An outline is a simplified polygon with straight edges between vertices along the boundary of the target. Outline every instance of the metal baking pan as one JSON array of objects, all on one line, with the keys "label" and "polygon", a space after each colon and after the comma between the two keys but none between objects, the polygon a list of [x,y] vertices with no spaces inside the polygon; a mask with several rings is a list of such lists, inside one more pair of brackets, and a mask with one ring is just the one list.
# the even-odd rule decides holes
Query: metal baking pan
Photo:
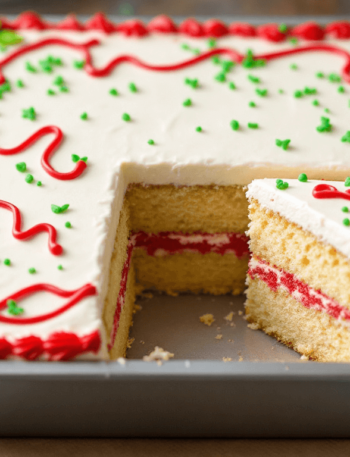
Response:
[{"label": "metal baking pan", "polygon": [[[1,361],[0,366],[0,436],[45,437],[297,437],[350,437],[350,364],[301,362],[299,355],[261,332],[249,329],[242,313],[244,297],[223,296],[219,297],[182,295],[175,297],[156,295],[152,298],[138,301],[142,309],[135,314],[130,337],[135,338],[128,352],[128,359],[124,365],[114,362],[107,363],[83,362],[53,363]],[[159,365],[141,360],[157,345],[174,353],[174,359]],[[309,18],[268,17],[262,18],[223,18],[228,22],[241,19],[254,23],[274,21],[297,23]],[[216,320],[210,328],[199,322],[199,315],[211,312]],[[326,23],[337,18],[322,17],[319,22]],[[231,310],[235,313],[231,321],[224,319]],[[224,364],[222,357],[233,359]],[[49,16],[50,21],[61,18]],[[220,333],[221,339],[214,338]]]}]

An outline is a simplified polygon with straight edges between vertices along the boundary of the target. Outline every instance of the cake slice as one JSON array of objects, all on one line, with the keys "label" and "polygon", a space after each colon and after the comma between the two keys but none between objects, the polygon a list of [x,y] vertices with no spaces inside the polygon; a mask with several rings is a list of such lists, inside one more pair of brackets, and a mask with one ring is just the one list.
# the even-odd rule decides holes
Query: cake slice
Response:
[{"label": "cake slice", "polygon": [[247,280],[248,285],[246,307],[247,319],[268,334],[275,337],[309,359],[323,361],[350,361],[350,223],[349,216],[350,198],[349,177],[345,182],[315,181],[308,181],[305,174],[301,174],[298,180],[277,181],[272,179],[254,180],[249,186],[247,194],[249,201],[249,230],[251,255]]}]

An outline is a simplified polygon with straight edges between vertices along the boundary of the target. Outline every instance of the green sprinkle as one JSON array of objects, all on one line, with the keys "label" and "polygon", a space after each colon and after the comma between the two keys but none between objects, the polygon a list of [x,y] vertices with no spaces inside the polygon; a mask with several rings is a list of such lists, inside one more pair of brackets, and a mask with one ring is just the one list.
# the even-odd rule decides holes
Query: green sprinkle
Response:
[{"label": "green sprinkle", "polygon": [[338,89],[337,89],[339,93],[345,93],[345,89],[344,86],[339,86]]},{"label": "green sprinkle", "polygon": [[51,96],[56,94],[54,90],[50,89],[47,90],[47,95],[50,95]]},{"label": "green sprinkle", "polygon": [[83,69],[83,68],[85,65],[85,61],[83,60],[75,60],[73,64],[76,69]]},{"label": "green sprinkle", "polygon": [[325,117],[321,117],[321,125],[316,128],[318,132],[330,132],[332,129],[332,124],[330,124],[330,119]]},{"label": "green sprinkle", "polygon": [[221,62],[221,64],[223,72],[227,73],[235,66],[235,62],[229,60],[225,60]]},{"label": "green sprinkle", "polygon": [[345,226],[349,226],[350,224],[350,220],[348,218],[344,218],[346,219],[343,219],[343,223]]},{"label": "green sprinkle", "polygon": [[220,73],[216,75],[215,78],[218,82],[224,82],[226,81],[226,77],[225,73]]},{"label": "green sprinkle", "polygon": [[249,103],[249,107],[256,107],[256,105],[254,101],[250,101]]},{"label": "green sprinkle", "polygon": [[62,85],[62,86],[59,87],[60,92],[64,92],[65,93],[69,92],[69,90],[67,86]]},{"label": "green sprinkle", "polygon": [[25,181],[28,183],[32,183],[34,179],[33,176],[34,175],[28,174],[27,174],[25,178]]},{"label": "green sprinkle", "polygon": [[315,100],[313,100],[312,104],[315,106],[319,106],[319,102],[316,98]]},{"label": "green sprinkle", "polygon": [[138,90],[136,86],[132,81],[129,85],[129,90],[134,93],[138,92]]},{"label": "green sprinkle", "polygon": [[212,62],[215,64],[221,64],[221,60],[219,56],[216,55],[212,57]]},{"label": "green sprinkle", "polygon": [[282,148],[284,150],[288,150],[289,145],[291,141],[290,139],[282,140],[278,139],[277,138],[275,142],[277,146]]},{"label": "green sprinkle", "polygon": [[341,211],[344,212],[349,212],[349,208],[346,206],[345,206],[341,208]]},{"label": "green sprinkle", "polygon": [[17,306],[17,304],[14,300],[10,299],[11,300],[7,300],[6,305],[7,303],[8,310],[7,308],[9,314],[14,315],[20,315],[24,313],[24,309]]},{"label": "green sprinkle", "polygon": [[185,50],[190,50],[191,49],[189,45],[185,43],[183,43],[182,45],[181,43],[181,48]]},{"label": "green sprinkle", "polygon": [[294,63],[290,65],[290,68],[293,70],[297,70],[298,68],[297,64]]},{"label": "green sprinkle", "polygon": [[196,126],[196,131],[198,132],[202,132],[202,127],[198,126],[197,128]]},{"label": "green sprinkle", "polygon": [[191,99],[187,99],[183,102],[183,106],[188,107],[192,105],[192,103]]},{"label": "green sprinkle", "polygon": [[198,88],[198,79],[194,79],[186,78],[185,80],[185,84],[186,84],[190,86],[194,89]]},{"label": "green sprinkle", "polygon": [[255,59],[253,54],[252,50],[249,49],[245,57],[242,62],[242,66],[245,68],[252,68],[261,67],[266,65],[266,61],[263,59]]},{"label": "green sprinkle", "polygon": [[276,182],[276,188],[280,190],[286,190],[289,186],[288,182],[284,182],[283,180],[279,179],[277,179]]},{"label": "green sprinkle", "polygon": [[27,61],[25,64],[25,66],[26,70],[30,72],[35,73],[37,72],[37,70],[31,63]]},{"label": "green sprinkle", "polygon": [[332,74],[329,74],[328,78],[330,82],[339,83],[340,83],[342,79],[341,76],[335,73],[330,73]]},{"label": "green sprinkle", "polygon": [[154,145],[155,144],[154,140],[150,139],[149,141],[148,139],[148,144],[150,145]]},{"label": "green sprinkle", "polygon": [[11,263],[10,259],[6,258],[4,259],[4,263],[6,266],[10,266],[11,264]]},{"label": "green sprinkle", "polygon": [[114,96],[118,96],[119,95],[117,90],[115,88],[111,88],[113,89],[110,89],[109,94]]},{"label": "green sprinkle", "polygon": [[240,126],[238,121],[236,120],[232,120],[230,124],[232,129],[233,130],[237,131],[237,129],[238,131]]},{"label": "green sprinkle", "polygon": [[280,89],[278,90],[279,94],[283,94],[284,92],[284,90],[282,89]]},{"label": "green sprinkle", "polygon": [[81,114],[80,117],[82,120],[87,120],[88,118],[88,114],[85,112]]},{"label": "green sprinkle", "polygon": [[16,164],[16,169],[20,172],[22,173],[26,171],[27,167],[25,162],[21,162]]},{"label": "green sprinkle", "polygon": [[211,48],[217,47],[216,46],[216,39],[212,38],[209,38],[207,44],[208,42],[208,47]]},{"label": "green sprinkle", "polygon": [[72,154],[71,157],[72,161],[76,163],[77,162],[81,159],[80,158],[78,155],[75,154]]},{"label": "green sprinkle", "polygon": [[257,94],[258,95],[262,97],[265,97],[267,95],[268,91],[267,89],[258,89],[258,88],[255,90]]},{"label": "green sprinkle", "polygon": [[305,95],[315,95],[317,93],[317,89],[315,88],[313,88],[305,87],[304,90]]},{"label": "green sprinkle", "polygon": [[66,204],[62,206],[61,207],[57,205],[51,204],[51,208],[52,212],[56,214],[60,214],[64,212],[68,209],[70,205],[68,204]]},{"label": "green sprinkle", "polygon": [[316,75],[317,78],[321,78],[320,79],[325,77],[324,73],[322,72],[317,72]]},{"label": "green sprinkle", "polygon": [[303,97],[303,92],[299,90],[298,90],[294,92],[294,96],[295,98],[299,98]]},{"label": "green sprinkle", "polygon": [[19,79],[16,83],[17,87],[22,88],[24,87],[24,85],[23,81]]},{"label": "green sprinkle", "polygon": [[281,23],[278,27],[278,30],[282,33],[286,33],[288,29],[288,27],[285,23]]},{"label": "green sprinkle", "polygon": [[347,177],[344,183],[344,184],[346,187],[350,187],[350,177]]},{"label": "green sprinkle", "polygon": [[233,82],[229,82],[229,89],[234,90],[236,89],[236,87],[234,83]]},{"label": "green sprinkle", "polygon": [[347,131],[343,136],[341,139],[342,142],[349,142],[350,144],[350,131]]},{"label": "green sprinkle", "polygon": [[192,52],[196,55],[200,55],[201,54],[201,50],[199,48],[196,48],[192,49]]},{"label": "green sprinkle", "polygon": [[66,229],[67,228],[71,228],[72,226],[70,222],[68,220],[65,224]]},{"label": "green sprinkle", "polygon": [[62,76],[57,76],[53,82],[54,85],[60,86],[64,84],[64,80]]},{"label": "green sprinkle", "polygon": [[248,128],[253,129],[258,129],[259,126],[258,123],[248,123]]},{"label": "green sprinkle", "polygon": [[330,113],[330,111],[327,107],[326,109],[325,107],[324,112],[329,113]]},{"label": "green sprinkle", "polygon": [[308,179],[306,174],[305,173],[301,173],[298,177],[298,180],[301,182],[307,182]]},{"label": "green sprinkle", "polygon": [[42,182],[40,181],[38,181],[37,184],[38,187],[41,187],[42,186]]},{"label": "green sprinkle", "polygon": [[131,119],[130,115],[127,113],[123,113],[122,117],[122,121],[123,120],[127,122],[129,122]]},{"label": "green sprinkle", "polygon": [[58,270],[63,270],[63,266],[62,265],[58,265],[57,269],[58,267]]},{"label": "green sprinkle", "polygon": [[36,269],[34,268],[29,268],[28,272],[31,274],[35,274],[36,273]]},{"label": "green sprinkle", "polygon": [[30,108],[22,110],[22,117],[31,120],[35,120],[37,115],[34,108],[32,107],[30,107]]},{"label": "green sprinkle", "polygon": [[248,80],[249,80],[254,83],[259,83],[261,82],[260,78],[253,76],[255,75],[250,75],[250,74],[247,76]]},{"label": "green sprinkle", "polygon": [[298,39],[295,37],[289,37],[288,39],[291,44],[296,45],[298,44]]}]

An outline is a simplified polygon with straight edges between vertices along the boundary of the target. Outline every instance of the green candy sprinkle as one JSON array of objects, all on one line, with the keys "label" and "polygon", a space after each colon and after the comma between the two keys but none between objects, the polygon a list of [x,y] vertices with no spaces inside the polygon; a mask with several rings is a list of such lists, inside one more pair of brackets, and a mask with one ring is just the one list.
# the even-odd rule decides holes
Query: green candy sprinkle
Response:
[{"label": "green candy sprinkle", "polygon": [[198,88],[199,85],[198,80],[199,79],[195,79],[185,78],[185,84],[189,85],[190,86],[194,89]]},{"label": "green candy sprinkle", "polygon": [[315,99],[316,100],[313,100],[312,104],[315,106],[319,106],[319,101]]},{"label": "green candy sprinkle", "polygon": [[306,174],[305,173],[301,173],[298,177],[298,180],[301,182],[307,182],[308,179]]},{"label": "green candy sprinkle", "polygon": [[236,131],[239,130],[239,122],[236,120],[232,120],[230,124],[232,129]]},{"label": "green candy sprinkle", "polygon": [[137,85],[136,87],[135,83],[131,82],[129,85],[129,90],[134,93],[138,92]]},{"label": "green candy sprinkle", "polygon": [[196,126],[196,131],[198,132],[202,132],[202,127],[198,126],[197,128]]},{"label": "green candy sprinkle", "polygon": [[31,120],[35,120],[37,115],[34,108],[32,107],[30,107],[30,108],[22,110],[22,118],[25,118]]},{"label": "green candy sprinkle", "polygon": [[289,37],[288,39],[291,44],[296,45],[298,44],[298,39],[295,37]]},{"label": "green candy sprinkle", "polygon": [[219,56],[216,55],[212,57],[212,62],[215,64],[221,64],[221,60]]},{"label": "green candy sprinkle", "polygon": [[266,65],[266,60],[262,59],[255,59],[253,54],[252,50],[248,49],[247,53],[242,62],[242,66],[245,68],[254,68],[261,67]]},{"label": "green candy sprinkle", "polygon": [[234,83],[233,82],[229,82],[229,89],[234,90],[236,89],[236,87]]},{"label": "green candy sprinkle", "polygon": [[148,144],[150,145],[154,145],[155,144],[154,140],[150,139],[149,141],[148,139]]},{"label": "green candy sprinkle", "polygon": [[22,88],[24,87],[24,85],[23,81],[19,79],[16,83],[17,87]]},{"label": "green candy sprinkle", "polygon": [[275,142],[277,146],[282,148],[284,150],[288,150],[289,145],[291,141],[290,139],[282,140],[278,139],[277,138]]},{"label": "green candy sprinkle", "polygon": [[350,187],[350,177],[347,177],[345,180],[344,184],[346,187]]},{"label": "green candy sprinkle", "polygon": [[27,167],[25,162],[21,162],[16,164],[16,169],[20,172],[22,173],[26,171]]},{"label": "green candy sprinkle", "polygon": [[88,157],[84,156],[86,157],[80,157],[79,155],[73,154],[71,156],[72,161],[75,163],[79,161],[82,161],[87,162],[88,158]]},{"label": "green candy sprinkle", "polygon": [[284,92],[284,90],[282,89],[280,89],[278,90],[279,94],[283,94]]},{"label": "green candy sprinkle", "polygon": [[63,266],[62,265],[58,265],[57,269],[59,270],[63,270]]},{"label": "green candy sprinkle", "polygon": [[259,126],[258,123],[248,123],[248,128],[253,129],[258,129]]},{"label": "green candy sprinkle", "polygon": [[64,84],[64,80],[62,76],[57,76],[53,82],[54,85],[60,86]]},{"label": "green candy sprinkle", "polygon": [[87,120],[88,118],[88,114],[85,112],[81,114],[80,117],[82,120]]},{"label": "green candy sprinkle", "polygon": [[315,88],[313,88],[305,87],[304,90],[305,95],[315,95],[317,93],[317,89]]},{"label": "green candy sprinkle", "polygon": [[11,264],[11,263],[10,259],[6,258],[4,259],[4,263],[6,266],[10,266]]},{"label": "green candy sprinkle", "polygon": [[56,94],[54,90],[50,89],[47,90],[47,95],[50,95],[51,96]]},{"label": "green candy sprinkle", "polygon": [[71,228],[72,226],[72,225],[68,220],[65,224],[66,229],[67,228]]},{"label": "green candy sprinkle", "polygon": [[188,107],[192,105],[192,103],[191,99],[187,99],[183,102],[183,106]]},{"label": "green candy sprinkle", "polygon": [[14,300],[10,299],[11,300],[7,300],[6,305],[7,303],[7,310],[9,314],[14,315],[20,315],[24,313],[24,309],[17,306],[17,304]]},{"label": "green candy sprinkle", "polygon": [[332,129],[332,124],[330,124],[330,119],[322,116],[321,119],[321,125],[316,128],[318,132],[330,132]]},{"label": "green candy sprinkle", "polygon": [[288,29],[288,27],[285,23],[281,23],[278,27],[278,30],[282,33],[286,33]]},{"label": "green candy sprinkle", "polygon": [[349,208],[346,206],[345,206],[341,208],[341,211],[344,212],[349,212]]},{"label": "green candy sprinkle", "polygon": [[37,70],[31,63],[27,61],[25,64],[25,66],[26,70],[30,72],[35,73],[37,72]]},{"label": "green candy sprinkle", "polygon": [[127,122],[129,122],[131,119],[130,115],[127,113],[123,113],[122,117],[122,121],[123,120]]},{"label": "green candy sprinkle", "polygon": [[329,113],[330,113],[330,111],[327,107],[326,109],[325,107],[324,112]]},{"label": "green candy sprinkle", "polygon": [[25,178],[25,181],[28,183],[32,183],[34,179],[33,175],[29,174],[27,174]]},{"label": "green candy sprinkle", "polygon": [[223,60],[221,64],[223,72],[227,73],[235,66],[235,62],[228,60]]},{"label": "green candy sprinkle", "polygon": [[347,131],[343,136],[341,139],[342,142],[349,142],[350,144],[350,131]]},{"label": "green candy sprinkle", "polygon": [[329,74],[328,78],[330,82],[339,83],[340,83],[342,79],[341,76],[335,73],[330,73],[332,74]]},{"label": "green candy sprinkle", "polygon": [[196,48],[192,49],[192,52],[196,55],[200,55],[201,54],[201,50],[199,48]]},{"label": "green candy sprinkle", "polygon": [[337,89],[339,93],[345,93],[345,89],[344,86],[339,86],[338,89]]},{"label": "green candy sprinkle", "polygon": [[119,95],[117,90],[115,88],[111,88],[113,89],[110,89],[109,94],[114,96],[118,96]]},{"label": "green candy sprinkle", "polygon": [[256,107],[256,105],[254,101],[250,101],[249,103],[249,107]]},{"label": "green candy sprinkle", "polygon": [[345,226],[349,226],[350,224],[350,220],[348,218],[344,218],[346,219],[343,219],[343,223]]},{"label": "green candy sprinkle", "polygon": [[255,90],[257,94],[258,95],[262,97],[265,97],[267,95],[268,91],[267,89],[258,89],[258,88]]},{"label": "green candy sprinkle", "polygon": [[184,50],[190,50],[191,49],[189,45],[185,43],[183,43],[182,45],[181,43],[181,48]]},{"label": "green candy sprinkle", "polygon": [[250,73],[247,77],[249,81],[253,82],[254,83],[259,83],[261,82],[260,78],[253,76],[255,75],[250,75]]},{"label": "green candy sprinkle", "polygon": [[276,182],[276,188],[280,190],[286,190],[289,186],[288,182],[284,182],[283,180],[279,179],[277,179]]},{"label": "green candy sprinkle", "polygon": [[320,79],[325,77],[324,73],[322,72],[317,72],[316,75],[317,78],[321,78]]},{"label": "green candy sprinkle", "polygon": [[83,69],[83,68],[85,65],[85,61],[83,60],[75,60],[73,64],[73,66],[77,69]]},{"label": "green candy sprinkle", "polygon": [[38,187],[41,187],[42,186],[42,182],[40,181],[38,181],[37,184]]},{"label": "green candy sprinkle", "polygon": [[36,269],[34,268],[29,268],[28,271],[30,274],[35,274],[36,273]]},{"label": "green candy sprinkle", "polygon": [[212,38],[209,38],[207,44],[208,42],[208,47],[211,48],[217,47],[216,46],[216,39]]},{"label": "green candy sprinkle", "polygon": [[64,206],[60,206],[52,204],[51,203],[51,208],[52,212],[56,214],[60,214],[64,212],[68,209],[70,205],[68,204],[62,205]]},{"label": "green candy sprinkle", "polygon": [[298,68],[297,64],[294,63],[290,65],[290,68],[293,70],[297,70]]},{"label": "green candy sprinkle", "polygon": [[302,91],[298,90],[294,92],[294,97],[296,98],[300,98],[304,96],[302,95],[304,95]]},{"label": "green candy sprinkle", "polygon": [[226,82],[226,77],[225,73],[220,73],[215,76],[215,80],[217,80],[219,82]]},{"label": "green candy sprinkle", "polygon": [[67,86],[62,85],[62,86],[59,87],[60,92],[64,92],[65,93],[69,92],[69,90]]}]

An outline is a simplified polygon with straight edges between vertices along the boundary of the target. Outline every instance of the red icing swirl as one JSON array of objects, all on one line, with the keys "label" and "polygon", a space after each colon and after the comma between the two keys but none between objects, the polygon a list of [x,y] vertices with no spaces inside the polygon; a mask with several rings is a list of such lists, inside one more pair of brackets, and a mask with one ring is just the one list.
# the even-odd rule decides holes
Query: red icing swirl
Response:
[{"label": "red icing swirl", "polygon": [[60,30],[80,31],[84,30],[84,26],[79,22],[74,14],[70,14],[63,20],[58,23],[57,22],[56,28]]},{"label": "red icing swirl", "polygon": [[176,33],[177,31],[177,27],[175,24],[168,16],[164,15],[159,15],[150,21],[148,25],[148,30],[153,32],[168,33]]},{"label": "red icing swirl", "polygon": [[0,207],[8,210],[12,212],[13,216],[13,224],[12,233],[14,237],[19,240],[25,240],[29,239],[38,234],[42,232],[47,232],[49,236],[48,242],[48,246],[50,251],[53,255],[61,255],[63,251],[62,247],[56,243],[57,233],[56,229],[51,224],[43,223],[38,224],[31,228],[25,231],[21,231],[21,222],[22,224],[21,215],[19,209],[14,205],[6,201],[0,200]]},{"label": "red icing swirl", "polygon": [[232,23],[229,27],[229,33],[232,35],[236,35],[242,37],[252,37],[256,36],[256,29],[250,24],[248,23],[239,22],[235,23]]},{"label": "red icing swirl", "polygon": [[204,32],[206,36],[210,37],[214,37],[218,38],[224,36],[228,34],[228,29],[226,25],[221,21],[213,19],[206,21],[203,25]]},{"label": "red icing swirl", "polygon": [[114,24],[108,20],[104,14],[100,12],[94,15],[91,19],[86,22],[85,27],[86,30],[96,30],[101,31],[107,34],[114,32],[116,28]]},{"label": "red icing swirl", "polygon": [[340,191],[335,187],[331,185],[323,183],[315,186],[312,192],[313,197],[317,199],[330,199],[339,198],[343,199],[350,200],[350,189],[349,189],[344,192]]},{"label": "red icing swirl", "polygon": [[268,24],[260,26],[257,29],[257,35],[260,37],[264,38],[269,41],[276,42],[281,42],[285,40],[286,38],[286,33],[281,32],[277,24]]},{"label": "red icing swirl", "polygon": [[204,34],[203,26],[196,20],[192,18],[188,18],[181,23],[179,27],[179,32],[182,34],[187,35],[193,37],[202,37]]},{"label": "red icing swirl", "polygon": [[46,30],[49,26],[40,16],[33,12],[24,12],[18,16],[16,20],[13,21],[12,26],[15,29],[44,30],[45,28]]},{"label": "red icing swirl", "polygon": [[325,34],[330,35],[334,38],[339,39],[346,39],[350,38],[350,23],[347,21],[338,21],[327,25],[325,29]]},{"label": "red icing swirl", "polygon": [[325,34],[324,30],[321,26],[314,22],[306,22],[308,23],[301,24],[294,27],[291,31],[291,35],[292,35],[299,38],[307,40],[313,40],[318,41],[323,39]]},{"label": "red icing swirl", "polygon": [[142,36],[148,35],[148,31],[145,25],[139,20],[129,20],[122,23],[117,26],[117,30],[123,33],[127,36],[144,37]]}]

